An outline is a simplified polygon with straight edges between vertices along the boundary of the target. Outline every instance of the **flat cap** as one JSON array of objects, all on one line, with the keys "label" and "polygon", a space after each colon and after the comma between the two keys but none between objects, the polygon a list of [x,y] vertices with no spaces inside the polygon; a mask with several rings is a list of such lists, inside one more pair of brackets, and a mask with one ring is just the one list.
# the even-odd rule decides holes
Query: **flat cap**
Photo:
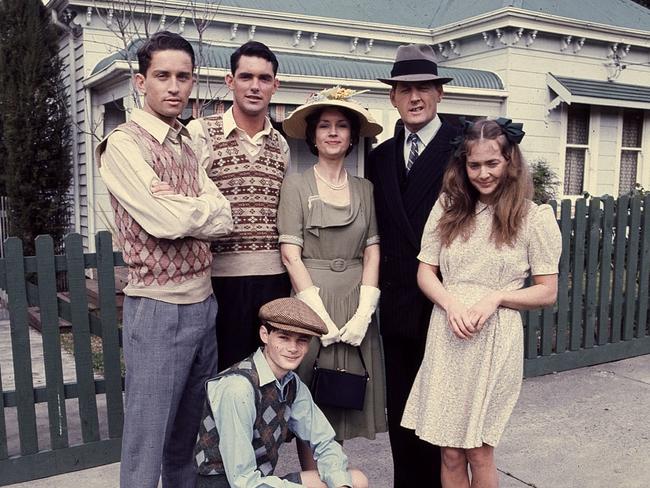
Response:
[{"label": "flat cap", "polygon": [[296,298],[280,298],[267,303],[260,308],[259,317],[262,321],[278,329],[315,336],[320,336],[327,333],[327,327],[323,321],[307,304]]}]

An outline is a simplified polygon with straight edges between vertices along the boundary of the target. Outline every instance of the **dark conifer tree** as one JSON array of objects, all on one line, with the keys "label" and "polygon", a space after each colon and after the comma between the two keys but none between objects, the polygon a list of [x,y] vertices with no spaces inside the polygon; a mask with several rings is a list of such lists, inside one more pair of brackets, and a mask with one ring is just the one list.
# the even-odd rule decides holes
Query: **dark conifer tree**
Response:
[{"label": "dark conifer tree", "polygon": [[0,126],[3,131],[0,141],[0,169],[10,208],[10,234],[24,239],[26,253],[33,253],[33,239],[40,234],[51,234],[58,245],[68,228],[70,219],[69,211],[71,178],[70,127],[66,104],[65,89],[62,80],[62,63],[58,55],[58,37],[49,12],[40,0],[0,0]]}]

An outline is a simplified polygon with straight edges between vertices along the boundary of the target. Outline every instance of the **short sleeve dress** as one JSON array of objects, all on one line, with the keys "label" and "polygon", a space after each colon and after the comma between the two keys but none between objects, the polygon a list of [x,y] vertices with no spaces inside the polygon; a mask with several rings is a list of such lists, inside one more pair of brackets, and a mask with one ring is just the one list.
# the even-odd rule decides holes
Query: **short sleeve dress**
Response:
[{"label": "short sleeve dress", "polygon": [[[279,242],[302,246],[302,258],[332,320],[340,329],[352,316],[358,307],[362,270],[362,259],[364,250],[367,246],[379,243],[371,183],[365,179],[349,176],[350,205],[342,206],[331,205],[320,199],[313,170],[311,168],[301,174],[293,174],[286,177],[283,183],[278,213]],[[370,377],[367,387],[363,411],[321,407],[335,430],[337,441],[362,436],[373,440],[376,433],[386,431],[384,373],[380,337],[376,320],[374,316],[367,333],[360,346]],[[344,343],[337,343],[321,350],[319,365],[326,368],[339,368],[362,375],[363,369],[356,349]],[[315,340],[297,372],[304,382],[310,385],[313,365],[321,343]]]},{"label": "short sleeve dress", "polygon": [[[424,358],[409,396],[402,420],[403,427],[414,429],[419,437],[435,445],[468,449],[487,445],[496,446],[512,412],[520,392],[523,370],[523,333],[520,313],[516,310],[500,307],[488,320],[481,332],[469,339],[458,339],[448,327],[445,311],[435,304],[431,316]],[[515,245],[497,247],[490,237],[492,222],[492,208],[479,202],[476,208],[475,228],[468,240],[456,238],[449,247],[443,247],[435,229],[443,211],[440,198],[432,210],[423,234],[419,261],[439,267],[445,289],[467,306],[471,306],[493,289],[514,290],[522,288],[527,275],[557,274],[561,248],[561,235],[551,206],[530,203],[526,220]]]}]

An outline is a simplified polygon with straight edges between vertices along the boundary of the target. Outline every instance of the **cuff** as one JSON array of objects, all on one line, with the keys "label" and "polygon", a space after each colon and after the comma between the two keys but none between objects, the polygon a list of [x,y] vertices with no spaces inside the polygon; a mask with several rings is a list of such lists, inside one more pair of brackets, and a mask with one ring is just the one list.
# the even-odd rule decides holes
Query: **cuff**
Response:
[{"label": "cuff", "polygon": [[369,237],[366,241],[366,247],[376,244],[379,244],[380,242],[380,236],[378,235],[374,235],[376,236]]},{"label": "cuff", "polygon": [[297,245],[301,247],[303,247],[304,242],[302,238],[296,236],[284,234],[283,234],[279,236],[278,241],[280,243],[284,243]]},{"label": "cuff", "polygon": [[352,488],[352,480],[351,475],[349,471],[338,471],[330,474],[325,481],[325,482],[329,488],[334,488],[338,487],[345,486]]}]

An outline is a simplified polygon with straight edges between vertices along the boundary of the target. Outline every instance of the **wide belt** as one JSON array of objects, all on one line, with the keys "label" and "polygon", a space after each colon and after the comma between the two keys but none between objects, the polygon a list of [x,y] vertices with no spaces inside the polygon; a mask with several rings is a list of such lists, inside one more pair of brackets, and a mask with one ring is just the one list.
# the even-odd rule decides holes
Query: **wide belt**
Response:
[{"label": "wide belt", "polygon": [[349,259],[337,258],[331,260],[319,259],[303,258],[303,264],[308,268],[330,270],[337,272],[342,272],[349,268],[353,267],[362,266],[362,258]]}]

